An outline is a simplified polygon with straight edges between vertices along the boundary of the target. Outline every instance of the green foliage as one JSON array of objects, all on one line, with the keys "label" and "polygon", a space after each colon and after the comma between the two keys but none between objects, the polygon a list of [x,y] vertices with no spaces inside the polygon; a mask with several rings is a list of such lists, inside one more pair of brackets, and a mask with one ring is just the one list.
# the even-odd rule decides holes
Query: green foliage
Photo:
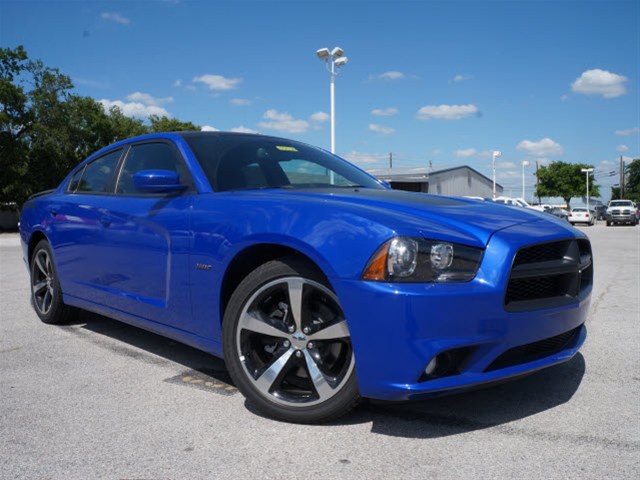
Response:
[{"label": "green foliage", "polygon": [[149,118],[150,124],[149,130],[151,133],[166,132],[189,131],[196,130],[200,130],[200,128],[191,122],[183,122],[176,119],[169,118],[166,116],[151,115]]},{"label": "green foliage", "polygon": [[[592,166],[584,164],[572,164],[564,162],[553,162],[548,166],[542,166],[539,170],[539,184],[536,190],[536,196],[545,197],[553,197],[555,196],[563,198],[566,203],[568,208],[570,208],[570,202],[573,197],[586,196],[586,175],[580,171],[584,168],[592,168]],[[593,173],[589,174],[589,193],[590,197],[600,197],[598,185],[594,183]]]},{"label": "green foliage", "polygon": [[625,198],[632,200],[636,202],[640,202],[640,159],[634,159],[631,163],[626,166],[625,170]]},{"label": "green foliage", "polygon": [[183,122],[165,117],[151,116],[148,126],[141,120],[125,116],[119,108],[113,106],[107,113],[101,104],[91,98],[74,95],[72,82],[69,77],[60,73],[57,69],[45,67],[42,62],[29,60],[27,53],[21,45],[14,49],[0,48],[0,204],[14,202],[19,206],[33,193],[56,187],[73,167],[92,153],[116,141],[151,132],[193,130],[200,128],[190,122]]}]

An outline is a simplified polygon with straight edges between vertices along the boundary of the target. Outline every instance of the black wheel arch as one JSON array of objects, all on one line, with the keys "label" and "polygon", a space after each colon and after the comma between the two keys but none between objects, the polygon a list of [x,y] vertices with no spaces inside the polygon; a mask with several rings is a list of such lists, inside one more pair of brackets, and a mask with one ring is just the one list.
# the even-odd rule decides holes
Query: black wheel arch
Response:
[{"label": "black wheel arch", "polygon": [[237,253],[229,263],[226,270],[221,284],[220,295],[220,321],[222,322],[230,299],[233,293],[244,278],[251,272],[260,266],[271,261],[286,258],[294,258],[306,264],[324,278],[331,289],[330,283],[327,276],[320,266],[312,259],[301,251],[291,247],[279,244],[267,243],[251,245]]}]

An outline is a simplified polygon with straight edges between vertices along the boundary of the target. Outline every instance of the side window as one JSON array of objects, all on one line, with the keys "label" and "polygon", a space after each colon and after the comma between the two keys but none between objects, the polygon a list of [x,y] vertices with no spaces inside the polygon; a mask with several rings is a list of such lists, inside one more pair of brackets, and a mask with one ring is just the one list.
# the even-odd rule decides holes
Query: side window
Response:
[{"label": "side window", "polygon": [[85,168],[76,190],[77,192],[98,193],[108,192],[112,176],[122,152],[121,149],[105,155],[87,164]]},{"label": "side window", "polygon": [[80,183],[81,178],[84,172],[84,167],[83,167],[76,172],[70,181],[68,185],[67,192],[73,193],[77,190]]},{"label": "side window", "polygon": [[180,179],[181,183],[190,183],[190,178],[185,165],[171,146],[165,143],[147,143],[145,144],[135,145],[131,148],[123,166],[116,189],[116,193],[127,194],[138,194],[140,193],[136,188],[133,181],[133,176],[140,171],[145,170],[155,170],[155,169],[172,171],[177,173]]}]

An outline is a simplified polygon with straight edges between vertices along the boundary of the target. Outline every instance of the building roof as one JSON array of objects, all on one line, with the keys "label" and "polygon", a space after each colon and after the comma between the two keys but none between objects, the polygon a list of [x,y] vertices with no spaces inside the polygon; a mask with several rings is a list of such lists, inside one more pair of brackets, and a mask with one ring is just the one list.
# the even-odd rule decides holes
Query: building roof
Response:
[{"label": "building roof", "polygon": [[[399,168],[384,168],[368,170],[368,173],[382,180],[389,181],[396,181],[414,183],[424,182],[434,177],[457,170],[469,170],[481,177],[492,183],[493,181],[470,166],[464,165],[437,170],[428,171],[431,169],[425,167],[407,168],[403,167]],[[504,188],[500,184],[496,183],[496,187]]]}]

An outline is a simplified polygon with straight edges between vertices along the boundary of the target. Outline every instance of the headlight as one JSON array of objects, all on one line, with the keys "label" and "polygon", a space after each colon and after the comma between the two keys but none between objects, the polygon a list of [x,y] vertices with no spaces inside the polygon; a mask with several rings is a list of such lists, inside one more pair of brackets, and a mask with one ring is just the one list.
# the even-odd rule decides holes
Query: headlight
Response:
[{"label": "headlight", "polygon": [[395,237],[381,246],[372,257],[362,275],[363,280],[398,282],[466,282],[471,280],[475,277],[481,261],[483,250],[449,242],[409,237]]}]

